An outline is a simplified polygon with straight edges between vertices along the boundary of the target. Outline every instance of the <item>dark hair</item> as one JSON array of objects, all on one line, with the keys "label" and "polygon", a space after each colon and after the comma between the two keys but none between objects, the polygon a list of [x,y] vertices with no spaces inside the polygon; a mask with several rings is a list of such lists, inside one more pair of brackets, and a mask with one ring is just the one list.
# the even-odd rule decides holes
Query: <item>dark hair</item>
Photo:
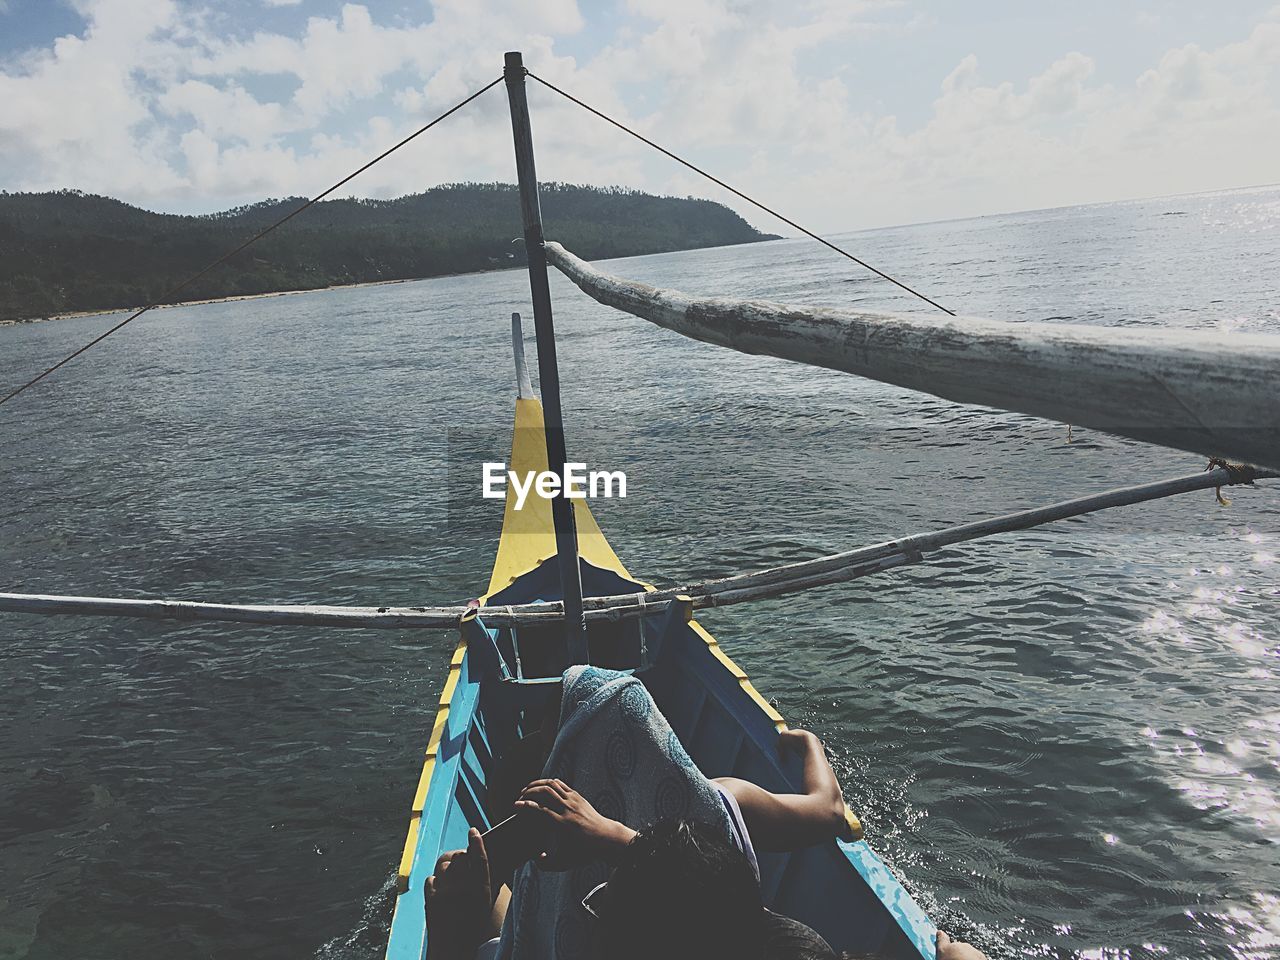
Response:
[{"label": "dark hair", "polygon": [[746,855],[734,845],[722,828],[685,820],[665,820],[638,833],[611,877],[599,912],[598,935],[602,956],[615,960],[702,960],[707,957],[762,958],[764,913],[759,883]]}]

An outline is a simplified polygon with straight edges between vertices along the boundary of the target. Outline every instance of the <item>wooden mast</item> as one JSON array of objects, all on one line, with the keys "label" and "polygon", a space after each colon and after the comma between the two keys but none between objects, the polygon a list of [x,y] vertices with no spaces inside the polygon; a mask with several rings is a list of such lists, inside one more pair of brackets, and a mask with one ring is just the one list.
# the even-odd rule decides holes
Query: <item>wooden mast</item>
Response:
[{"label": "wooden mast", "polygon": [[560,476],[560,488],[552,502],[559,574],[565,613],[566,642],[570,663],[588,663],[588,652],[582,604],[582,589],[573,503],[565,496],[565,465],[567,460],[550,294],[531,128],[525,88],[525,70],[520,52],[509,52],[505,54],[504,74],[509,100],[535,328],[538,365],[544,415],[548,468]]}]

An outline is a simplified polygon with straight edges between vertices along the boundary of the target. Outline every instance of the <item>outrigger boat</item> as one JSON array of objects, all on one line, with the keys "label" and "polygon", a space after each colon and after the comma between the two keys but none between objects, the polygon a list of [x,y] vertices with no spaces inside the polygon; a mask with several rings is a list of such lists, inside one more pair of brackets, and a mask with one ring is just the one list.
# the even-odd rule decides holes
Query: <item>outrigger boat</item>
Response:
[{"label": "outrigger boat", "polygon": [[[397,893],[387,952],[387,960],[423,960],[428,945],[423,890],[441,852],[464,847],[469,828],[487,829],[508,812],[488,803],[497,765],[527,733],[555,726],[564,669],[580,663],[632,672],[644,685],[692,760],[707,777],[735,776],[778,793],[803,792],[801,762],[779,754],[778,734],[786,723],[711,635],[693,619],[690,597],[667,602],[660,613],[588,622],[583,615],[583,598],[647,594],[655,588],[633,577],[606,540],[584,499],[532,497],[518,510],[515,490],[508,486],[501,537],[487,591],[461,621],[461,639],[452,658],[428,744],[398,874]],[[889,958],[933,958],[936,929],[862,837],[860,821],[846,809],[847,837],[788,854],[759,854],[765,906],[814,927],[836,949]],[[563,487],[566,458],[544,241],[521,55],[508,53],[504,71],[511,112],[535,325],[539,376],[548,411],[535,396],[525,362],[519,314],[512,316],[517,398],[509,469],[518,476],[558,473]],[[485,612],[506,606],[559,602],[565,617],[548,625],[487,625]]]},{"label": "outrigger boat", "polygon": [[[629,671],[640,679],[698,769],[708,778],[734,776],[783,794],[803,791],[798,760],[778,754],[778,736],[786,722],[709,633],[692,618],[693,599],[662,593],[662,612],[587,621],[583,599],[653,594],[655,588],[633,577],[606,540],[583,499],[532,498],[518,511],[515,491],[508,488],[502,532],[487,592],[465,616],[430,736],[399,870],[387,960],[422,960],[428,947],[423,888],[442,852],[465,847],[469,828],[487,829],[508,812],[489,802],[496,768],[526,733],[554,726],[563,670],[578,663]],[[522,58],[508,53],[504,73],[510,103],[545,414],[529,383],[518,316],[513,316],[513,342],[518,388],[510,468],[515,475],[559,473],[563,490],[565,450],[547,270],[549,260],[591,297],[697,339],[930,389],[921,379],[959,367],[961,381],[973,373],[973,359],[1013,348],[1041,381],[1083,376],[1091,331],[1076,331],[1030,351],[1026,337],[1009,346],[1009,332],[1000,325],[938,339],[934,328],[885,317],[871,318],[871,332],[851,337],[868,318],[810,314],[777,305],[699,300],[602,275],[543,237]],[[761,880],[765,906],[812,926],[838,951],[888,958],[934,959],[936,927],[863,838],[859,820],[846,810],[847,836],[792,853],[760,855]],[[546,624],[486,621],[488,613],[532,604],[557,604],[564,616]],[[1206,359],[1180,342],[1172,351],[1178,391],[1198,383]],[[1146,365],[1159,346],[1142,342],[1135,351],[1137,397],[1150,394]],[[1079,422],[1117,429],[1093,410]],[[1260,391],[1232,383],[1232,394],[1256,399]],[[889,354],[881,369],[866,369],[878,349]],[[1018,409],[1005,397],[983,396],[978,401]],[[896,555],[911,563],[921,555],[914,545]],[[1262,363],[1274,363],[1276,345],[1268,343]],[[964,390],[932,389],[973,402]],[[797,584],[805,582],[801,563],[790,568]],[[1167,400],[1150,412],[1167,417]],[[956,355],[944,353],[957,338],[961,348]],[[1011,367],[997,362],[997,379]],[[988,341],[973,350],[973,337]]]},{"label": "outrigger boat", "polygon": [[[693,615],[694,609],[815,588],[918,562],[941,547],[1170,496],[1280,476],[1280,337],[1163,330],[1108,330],[1068,324],[1014,324],[955,317],[939,322],[912,316],[692,297],[606,275],[543,237],[523,67],[520,54],[511,53],[501,76],[418,131],[423,132],[504,80],[510,102],[543,400],[536,399],[525,365],[518,317],[513,318],[517,394],[510,469],[519,475],[557,473],[563,486],[566,459],[547,271],[549,261],[595,300],[703,342],[843,371],[958,401],[1029,414],[1210,456],[1208,472],[1112,490],[684,588],[659,590],[631,576],[598,527],[584,499],[530,497],[520,510],[509,487],[502,532],[486,593],[468,606],[403,608],[246,604],[0,593],[0,611],[378,629],[461,629],[430,732],[399,869],[387,960],[423,960],[429,946],[422,889],[441,852],[466,846],[468,829],[493,826],[505,761],[528,734],[553,730],[564,670],[584,663],[629,672],[642,683],[703,775],[740,777],[777,793],[801,789],[800,761],[777,751],[784,720]],[[816,929],[836,949],[887,958],[935,958],[934,925],[866,842],[857,818],[847,811],[845,836],[789,854],[759,854],[765,904]],[[170,291],[177,292],[418,135],[413,135]],[[5,396],[7,402],[149,309],[153,302]],[[541,79],[535,79],[705,176],[704,172]],[[869,265],[795,223],[782,220],[865,267]]]},{"label": "outrigger boat", "polygon": [[[518,511],[514,490],[508,490],[502,531],[487,591],[464,621],[432,727],[398,875],[398,892],[386,956],[390,960],[421,960],[426,950],[423,887],[441,853],[466,846],[468,828],[488,829],[494,823],[487,797],[495,766],[525,733],[542,728],[548,714],[558,712],[559,681],[566,662],[563,622],[553,626],[490,627],[485,612],[509,605],[561,601],[551,501],[531,496]],[[802,792],[799,760],[778,755],[778,733],[786,722],[712,636],[693,617],[687,601],[648,616],[588,623],[589,663],[632,672],[640,679],[700,770],[708,777],[732,776],[750,780],[774,792]],[[935,927],[865,840],[858,819],[847,812],[848,837],[788,854],[759,854],[765,905],[814,927],[837,949],[888,958],[933,957]],[[574,503],[583,596],[592,597],[651,592],[653,587],[634,578],[611,547],[582,498]],[[548,468],[542,405],[526,394],[516,400],[510,468],[520,475]]]}]

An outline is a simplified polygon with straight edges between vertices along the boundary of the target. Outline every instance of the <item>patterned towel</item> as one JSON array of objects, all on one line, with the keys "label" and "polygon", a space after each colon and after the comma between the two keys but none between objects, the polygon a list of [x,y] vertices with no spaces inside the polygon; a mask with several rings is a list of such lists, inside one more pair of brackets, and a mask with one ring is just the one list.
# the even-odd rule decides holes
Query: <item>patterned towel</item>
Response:
[{"label": "patterned towel", "polygon": [[[542,776],[561,779],[583,795],[601,814],[638,829],[670,816],[723,824],[727,835],[730,829],[728,815],[712,783],[697,769],[640,680],[613,671],[576,665],[565,672],[560,728]],[[580,903],[590,890],[608,878],[609,868],[602,862],[563,872],[541,871],[530,862],[516,872],[511,903],[505,920],[499,956],[513,960],[591,960],[591,919]]]}]

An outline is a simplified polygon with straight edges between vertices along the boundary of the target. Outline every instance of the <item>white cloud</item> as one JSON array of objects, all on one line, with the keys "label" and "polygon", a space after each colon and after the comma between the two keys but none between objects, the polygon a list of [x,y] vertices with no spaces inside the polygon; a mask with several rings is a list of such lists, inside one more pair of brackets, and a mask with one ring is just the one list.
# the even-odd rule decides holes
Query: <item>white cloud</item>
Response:
[{"label": "white cloud", "polygon": [[191,71],[206,78],[288,74],[300,82],[291,103],[308,122],[314,123],[354,101],[372,98],[381,92],[384,79],[406,64],[414,54],[415,30],[375,26],[367,7],[350,3],[344,5],[336,19],[313,17],[308,20],[303,35],[295,39],[276,34],[257,33],[250,40],[221,43],[209,42],[209,53],[194,60]]},{"label": "white cloud", "polygon": [[[214,208],[259,197],[318,191],[499,73],[502,50],[523,49],[530,68],[802,220],[829,229],[1266,181],[1280,140],[1280,10],[1264,18],[1237,42],[1215,47],[1186,44],[1135,68],[1128,82],[1099,82],[1095,56],[1086,48],[1047,58],[1043,69],[1019,80],[988,81],[981,56],[958,53],[922,119],[911,122],[867,106],[875,101],[838,71],[842,58],[898,37],[928,34],[933,22],[905,2],[814,0],[787,7],[762,0],[627,0],[614,37],[584,41],[584,17],[574,0],[438,0],[424,22],[381,22],[361,3],[348,3],[332,15],[306,18],[295,31],[224,36],[215,10],[169,0],[80,0],[86,28],[0,69],[0,185],[12,190],[76,186],[160,208]],[[530,85],[541,173],[547,178],[727,197],[535,84]],[[357,193],[387,197],[449,180],[513,178],[504,92],[497,89],[351,185]],[[777,228],[735,202],[766,230]]]},{"label": "white cloud", "polygon": [[[103,0],[87,8],[88,26],[83,36],[58,37],[49,50],[26,57],[13,72],[0,73],[0,153],[7,179],[15,188],[30,185],[70,185],[97,178],[123,192],[144,193],[178,184],[182,178],[166,162],[160,137],[152,120],[148,99],[129,64],[139,61],[144,69],[178,49],[178,32],[173,29],[176,10],[171,2],[130,2],[126,0]],[[108,177],[93,177],[94,166],[109,162],[113,168]]]},{"label": "white cloud", "polygon": [[[825,120],[838,133],[824,143],[819,157],[810,150],[773,150],[744,168],[743,178],[772,183],[779,205],[831,227],[852,227],[1275,181],[1273,157],[1280,149],[1280,15],[1273,13],[1241,42],[1206,51],[1194,46],[1171,50],[1127,85],[1095,83],[1093,59],[1082,52],[1070,52],[1021,84],[984,82],[978,57],[964,56],[942,83],[927,121],[906,129],[892,116],[860,116],[831,97]],[[843,207],[838,217],[824,216],[824,207]]]},{"label": "white cloud", "polygon": [[197,131],[212,141],[219,139],[238,139],[257,144],[265,143],[282,134],[298,128],[301,121],[297,115],[291,115],[283,104],[260,102],[233,82],[220,88],[202,80],[187,79],[169,88],[156,98],[156,105],[163,114],[178,117],[187,116],[193,121]]}]

